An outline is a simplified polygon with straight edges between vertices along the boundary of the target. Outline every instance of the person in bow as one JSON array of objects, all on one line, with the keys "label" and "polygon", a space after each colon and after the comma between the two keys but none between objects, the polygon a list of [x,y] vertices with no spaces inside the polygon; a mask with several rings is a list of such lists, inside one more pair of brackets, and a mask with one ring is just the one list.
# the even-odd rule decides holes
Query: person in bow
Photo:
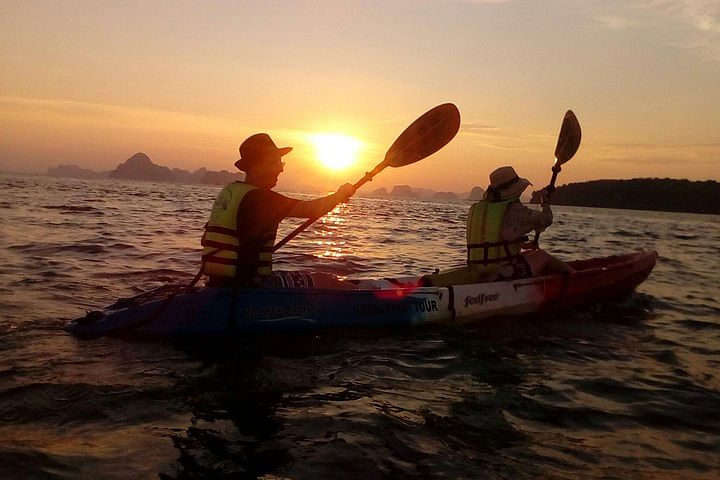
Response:
[{"label": "person in bow", "polygon": [[490,173],[490,183],[482,200],[472,205],[468,214],[466,235],[467,239],[467,266],[421,277],[420,286],[432,285],[436,286],[473,283],[529,277],[557,273],[567,273],[572,271],[571,267],[545,251],[538,248],[529,241],[527,234],[533,231],[538,233],[543,231],[553,223],[553,214],[545,191],[540,192],[541,210],[530,209],[519,200],[521,195],[531,183],[526,179],[519,177],[512,166],[503,166]]},{"label": "person in bow", "polygon": [[291,151],[292,147],[278,148],[267,133],[258,133],[247,138],[239,147],[240,157],[234,165],[246,174],[243,182],[232,182],[221,190],[214,203],[200,243],[203,247],[201,272],[208,276],[208,286],[231,285],[253,287],[322,286],[342,289],[344,284],[333,276],[325,274],[302,275],[298,273],[273,271],[273,249],[279,224],[286,217],[317,218],[332,210],[337,204],[347,202],[354,192],[352,184],[345,183],[333,194],[317,199],[306,201],[288,197],[273,190],[284,167],[283,157]]}]

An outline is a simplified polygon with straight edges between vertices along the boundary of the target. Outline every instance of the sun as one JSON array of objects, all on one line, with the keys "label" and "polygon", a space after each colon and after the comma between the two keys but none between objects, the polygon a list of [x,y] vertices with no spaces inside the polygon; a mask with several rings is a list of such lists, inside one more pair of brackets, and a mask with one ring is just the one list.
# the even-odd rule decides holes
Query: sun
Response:
[{"label": "sun", "polygon": [[331,133],[318,133],[310,136],[310,140],[315,150],[317,159],[326,167],[333,170],[338,170],[346,167],[355,162],[362,143],[357,139],[353,137],[341,134]]}]

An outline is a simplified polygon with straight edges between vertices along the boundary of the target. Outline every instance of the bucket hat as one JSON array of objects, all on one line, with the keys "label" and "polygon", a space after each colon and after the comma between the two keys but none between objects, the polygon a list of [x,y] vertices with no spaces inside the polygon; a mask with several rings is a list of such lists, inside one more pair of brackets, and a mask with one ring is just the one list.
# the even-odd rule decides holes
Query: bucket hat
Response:
[{"label": "bucket hat", "polygon": [[496,169],[489,175],[490,181],[488,192],[495,191],[500,200],[505,200],[520,196],[529,185],[533,184],[526,179],[519,177],[512,166],[504,166]]},{"label": "bucket hat", "polygon": [[264,133],[258,133],[247,138],[239,147],[240,158],[235,162],[235,166],[240,170],[245,171],[255,165],[271,160],[275,157],[285,155],[291,151],[293,147],[286,147],[278,148],[268,134]]}]

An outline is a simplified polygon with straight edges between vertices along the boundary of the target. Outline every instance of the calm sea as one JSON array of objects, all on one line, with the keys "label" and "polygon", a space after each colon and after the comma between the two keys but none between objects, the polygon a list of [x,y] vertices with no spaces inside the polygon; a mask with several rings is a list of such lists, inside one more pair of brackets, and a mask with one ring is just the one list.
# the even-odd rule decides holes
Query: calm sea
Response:
[{"label": "calm sea", "polygon": [[[564,207],[555,207],[556,224],[541,237],[544,247],[565,259],[610,255],[642,248],[659,250],[660,259],[650,278],[630,298],[560,314],[484,324],[471,328],[227,341],[162,342],[106,338],[80,341],[59,329],[65,322],[120,298],[169,282],[189,281],[198,270],[200,234],[218,187],[67,179],[0,174],[0,479],[203,478],[381,479],[385,478],[548,479],[720,479],[720,302],[720,216]],[[277,254],[279,269],[311,268],[354,278],[417,275],[461,263],[464,258],[464,219],[469,204],[357,198],[299,236]],[[287,234],[298,222],[282,225]]]}]

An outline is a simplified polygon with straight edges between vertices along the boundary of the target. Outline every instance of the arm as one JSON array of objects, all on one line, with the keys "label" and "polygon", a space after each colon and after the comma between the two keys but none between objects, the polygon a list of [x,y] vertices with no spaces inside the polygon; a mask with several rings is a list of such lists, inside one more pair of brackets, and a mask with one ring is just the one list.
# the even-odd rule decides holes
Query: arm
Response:
[{"label": "arm", "polygon": [[503,239],[510,241],[516,240],[533,231],[539,232],[543,231],[553,223],[553,214],[549,202],[544,202],[540,211],[529,208],[519,203],[514,203],[509,206],[505,215],[505,219],[503,229]]},{"label": "arm", "polygon": [[312,200],[304,201],[298,201],[288,212],[287,216],[291,217],[308,218],[316,218],[320,217],[334,208],[337,204],[347,202],[350,196],[354,193],[352,185],[347,183],[342,186],[334,193],[327,196]]}]

